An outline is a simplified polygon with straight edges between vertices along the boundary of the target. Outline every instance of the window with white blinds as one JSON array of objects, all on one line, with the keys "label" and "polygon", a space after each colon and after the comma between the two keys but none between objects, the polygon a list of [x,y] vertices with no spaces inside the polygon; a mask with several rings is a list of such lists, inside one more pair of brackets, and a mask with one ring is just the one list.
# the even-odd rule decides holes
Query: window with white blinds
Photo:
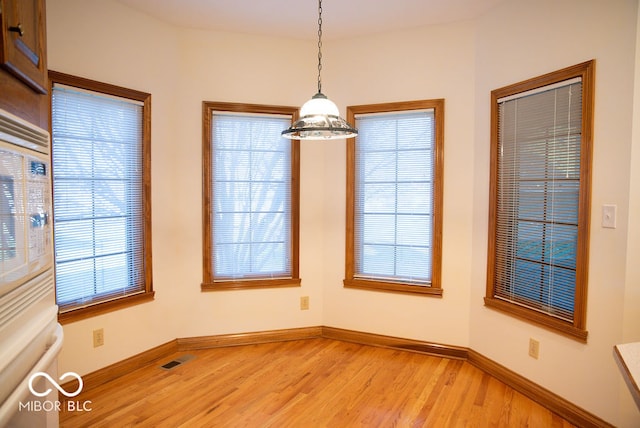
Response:
[{"label": "window with white blinds", "polygon": [[347,273],[346,285],[363,285],[372,288],[388,286],[398,291],[415,291],[420,289],[439,288],[439,281],[434,281],[434,259],[439,261],[439,244],[435,245],[439,236],[439,210],[435,209],[440,188],[435,185],[441,182],[440,166],[436,161],[442,149],[437,134],[436,116],[442,114],[439,108],[426,101],[421,109],[414,105],[411,109],[354,113],[355,125],[360,132],[353,143],[353,169],[349,171],[353,181],[352,219],[353,226],[352,246],[353,250],[352,270]]},{"label": "window with white blinds", "polygon": [[297,219],[297,192],[292,184],[297,174],[294,159],[297,155],[296,142],[281,137],[281,132],[289,127],[294,113],[264,113],[255,107],[255,112],[245,111],[209,110],[209,139],[208,204],[205,214],[208,226],[208,239],[204,287],[213,283],[215,289],[247,286],[294,285],[299,283],[297,271]]},{"label": "window with white blinds", "polygon": [[59,83],[54,81],[52,85],[52,154],[56,287],[57,301],[62,313],[150,292],[146,250],[146,208],[144,146],[145,137],[144,114],[145,105],[144,100],[125,98],[107,93]]},{"label": "window with white blinds", "polygon": [[584,306],[575,299],[584,295],[580,281],[584,276],[580,248],[586,244],[581,225],[585,213],[581,212],[580,197],[586,193],[584,180],[585,160],[589,160],[590,151],[585,143],[583,110],[585,83],[581,75],[527,91],[496,98],[494,178],[495,182],[494,198],[495,210],[491,219],[492,227],[491,293],[488,297],[529,310],[573,327],[576,320],[576,308]]}]

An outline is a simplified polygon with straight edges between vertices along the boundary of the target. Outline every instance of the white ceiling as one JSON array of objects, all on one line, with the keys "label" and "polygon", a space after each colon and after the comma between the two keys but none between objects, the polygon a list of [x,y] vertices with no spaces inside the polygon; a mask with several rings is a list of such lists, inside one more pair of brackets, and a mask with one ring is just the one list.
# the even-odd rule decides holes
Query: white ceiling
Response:
[{"label": "white ceiling", "polygon": [[[116,0],[123,4],[169,23],[182,27],[310,39],[317,39],[318,0]],[[424,26],[471,19],[485,12],[505,0],[324,0],[322,5],[323,31],[323,40],[347,38]]]}]

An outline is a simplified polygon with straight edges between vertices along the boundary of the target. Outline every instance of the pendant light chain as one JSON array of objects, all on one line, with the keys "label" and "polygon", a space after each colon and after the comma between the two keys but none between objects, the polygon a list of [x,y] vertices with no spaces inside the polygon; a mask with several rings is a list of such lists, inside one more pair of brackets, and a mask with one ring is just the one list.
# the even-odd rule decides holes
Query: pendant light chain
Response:
[{"label": "pendant light chain", "polygon": [[358,133],[357,129],[353,127],[346,121],[340,117],[338,107],[322,93],[322,84],[321,80],[322,62],[322,0],[318,0],[318,74],[317,78],[318,88],[318,92],[301,107],[299,116],[289,128],[280,133],[284,138],[298,140],[330,140],[356,137]]},{"label": "pendant light chain", "polygon": [[318,20],[318,93],[321,93],[322,86],[321,81],[322,59],[322,55],[321,51],[322,43],[321,36],[322,38],[322,0],[319,0],[319,4],[318,11],[319,15]]}]

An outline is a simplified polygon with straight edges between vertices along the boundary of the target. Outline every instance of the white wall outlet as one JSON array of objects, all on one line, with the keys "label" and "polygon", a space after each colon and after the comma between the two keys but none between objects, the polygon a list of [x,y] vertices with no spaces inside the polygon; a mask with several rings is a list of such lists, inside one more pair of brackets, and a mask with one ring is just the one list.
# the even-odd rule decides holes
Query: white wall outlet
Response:
[{"label": "white wall outlet", "polygon": [[303,310],[308,310],[309,308],[309,297],[307,296],[304,296],[300,297],[300,309]]},{"label": "white wall outlet", "polygon": [[539,341],[532,338],[530,338],[529,343],[529,354],[532,358],[537,359],[539,358],[539,348],[540,346]]},{"label": "white wall outlet", "polygon": [[101,328],[93,331],[93,348],[97,347],[105,345],[104,344],[104,330]]}]

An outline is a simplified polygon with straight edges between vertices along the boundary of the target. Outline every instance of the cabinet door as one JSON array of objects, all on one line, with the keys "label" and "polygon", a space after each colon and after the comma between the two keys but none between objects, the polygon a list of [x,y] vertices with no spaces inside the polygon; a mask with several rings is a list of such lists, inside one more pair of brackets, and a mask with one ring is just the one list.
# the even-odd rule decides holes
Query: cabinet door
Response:
[{"label": "cabinet door", "polygon": [[29,86],[35,91],[43,94],[47,93],[46,39],[45,18],[45,0],[0,0],[0,20],[2,27],[0,31],[0,37],[2,44],[0,51],[0,65]]}]

